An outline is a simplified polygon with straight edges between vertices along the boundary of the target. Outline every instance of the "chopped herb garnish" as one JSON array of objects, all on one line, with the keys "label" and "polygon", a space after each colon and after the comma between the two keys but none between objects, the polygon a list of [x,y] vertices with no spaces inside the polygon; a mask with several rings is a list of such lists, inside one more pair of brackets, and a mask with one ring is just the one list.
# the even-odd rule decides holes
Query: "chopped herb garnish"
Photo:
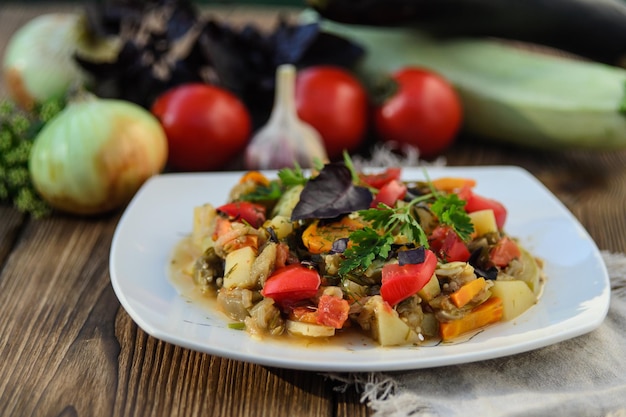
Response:
[{"label": "chopped herb garnish", "polygon": [[457,194],[452,193],[447,195],[439,194],[430,208],[432,212],[436,215],[440,223],[450,226],[464,242],[469,240],[474,230],[474,228],[470,218],[464,208],[466,203],[466,201],[460,199]]},{"label": "chopped herb garnish", "polygon": [[349,239],[354,243],[351,247],[344,252],[345,258],[341,264],[338,271],[342,276],[356,270],[365,270],[371,265],[376,258],[386,259],[390,252],[395,238],[389,233],[381,234],[370,227],[366,227],[362,229],[352,232]]},{"label": "chopped herb garnish", "polygon": [[465,201],[460,199],[457,194],[442,194],[433,189],[431,193],[414,198],[409,202],[394,208],[381,204],[376,208],[358,211],[359,215],[366,221],[370,223],[370,227],[350,233],[349,238],[353,245],[344,252],[345,259],[339,270],[340,275],[345,275],[355,270],[366,270],[375,259],[385,260],[391,251],[396,236],[400,235],[404,237],[403,241],[428,248],[428,238],[420,224],[418,219],[413,213],[413,208],[416,204],[424,202],[431,202],[430,210],[436,215],[440,223],[450,226],[463,240],[469,240],[474,229],[470,218],[464,209]]},{"label": "chopped herb garnish", "polygon": [[297,162],[294,164],[294,168],[284,168],[279,171],[278,175],[283,185],[287,187],[299,185],[304,185],[307,183],[308,179],[304,174],[301,168]]},{"label": "chopped herb garnish", "polygon": [[231,329],[240,330],[244,330],[245,328],[245,323],[243,322],[232,322],[228,324],[228,328]]},{"label": "chopped herb garnish", "polygon": [[385,260],[391,251],[396,236],[401,235],[405,237],[407,242],[415,243],[419,246],[428,246],[428,239],[418,220],[411,213],[412,207],[427,197],[422,197],[413,200],[407,204],[396,208],[392,208],[381,204],[378,208],[373,208],[359,211],[359,215],[366,221],[370,223],[370,227],[352,232],[349,237],[353,245],[343,253],[346,258],[339,268],[339,274],[344,275],[356,269],[364,270],[368,268],[376,258]]},{"label": "chopped herb garnish", "polygon": [[258,202],[274,200],[278,200],[282,195],[284,191],[279,181],[272,181],[266,186],[260,185],[256,187],[253,191],[240,196],[240,199],[246,201]]}]

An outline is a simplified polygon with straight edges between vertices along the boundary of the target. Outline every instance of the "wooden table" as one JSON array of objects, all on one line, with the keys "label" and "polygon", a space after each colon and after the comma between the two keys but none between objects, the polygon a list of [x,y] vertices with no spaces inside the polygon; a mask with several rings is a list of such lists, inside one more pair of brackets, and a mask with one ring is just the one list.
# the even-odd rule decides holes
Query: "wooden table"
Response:
[{"label": "wooden table", "polygon": [[[162,342],[148,335],[138,327],[120,305],[110,284],[108,266],[111,240],[121,212],[96,218],[82,218],[60,214],[41,220],[34,220],[7,206],[0,206],[0,408],[2,415],[73,416],[266,416],[270,417],[317,416],[366,416],[371,413],[360,401],[357,391],[339,392],[333,389],[337,384],[318,373],[269,368],[207,355]],[[522,166],[534,174],[560,198],[588,230],[601,249],[626,252],[626,151],[596,153],[577,151],[546,153],[494,145],[461,139],[446,156],[449,165],[475,165],[506,164]],[[35,15],[51,11],[68,10],[77,6],[37,4],[33,6],[3,3],[0,7],[0,56],[11,33]],[[225,16],[243,20],[258,18],[260,12],[239,8],[226,11]]]}]

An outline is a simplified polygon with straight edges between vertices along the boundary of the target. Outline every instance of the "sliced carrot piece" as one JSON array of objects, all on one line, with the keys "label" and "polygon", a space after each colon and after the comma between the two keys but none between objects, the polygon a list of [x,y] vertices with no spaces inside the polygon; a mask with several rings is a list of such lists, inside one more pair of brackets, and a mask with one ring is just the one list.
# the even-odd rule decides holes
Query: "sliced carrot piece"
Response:
[{"label": "sliced carrot piece", "polygon": [[350,233],[356,230],[362,229],[365,225],[362,221],[345,216],[341,220],[327,224],[319,225],[318,221],[314,222],[305,229],[302,235],[302,239],[303,243],[311,253],[319,254],[329,252],[332,248],[333,243],[339,239],[348,237]]},{"label": "sliced carrot piece", "polygon": [[471,188],[475,187],[476,183],[474,179],[469,178],[457,177],[443,177],[432,180],[431,182],[435,189],[448,192],[453,192],[453,191],[462,189],[466,187]]},{"label": "sliced carrot piece", "polygon": [[297,321],[305,323],[314,324],[318,324],[317,316],[317,312],[314,306],[298,306],[293,308],[293,309],[289,315],[290,320]]},{"label": "sliced carrot piece", "polygon": [[258,171],[248,171],[241,177],[239,182],[242,183],[248,182],[252,182],[256,184],[265,186],[269,185],[270,181],[265,175]]},{"label": "sliced carrot piece", "polygon": [[482,276],[465,284],[460,288],[449,296],[456,307],[460,308],[464,306],[468,303],[478,294],[485,288],[486,282]]},{"label": "sliced carrot piece", "polygon": [[443,341],[448,341],[457,337],[467,332],[478,329],[489,324],[497,322],[501,320],[503,315],[503,304],[502,299],[496,297],[492,297],[475,308],[465,316],[459,319],[448,322],[440,323],[440,335]]}]

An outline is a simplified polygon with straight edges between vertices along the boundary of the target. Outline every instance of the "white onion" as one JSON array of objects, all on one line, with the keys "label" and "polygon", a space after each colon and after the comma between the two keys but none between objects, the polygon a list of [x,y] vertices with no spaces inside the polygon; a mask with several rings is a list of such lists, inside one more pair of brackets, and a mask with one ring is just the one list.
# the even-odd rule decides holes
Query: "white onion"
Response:
[{"label": "white onion", "polygon": [[164,169],[167,158],[167,138],[157,119],[140,106],[124,101],[91,97],[71,103],[45,126],[35,139],[30,157],[29,168],[34,186],[44,200],[57,209],[76,214],[98,214],[118,208],[129,201],[145,180]]},{"label": "white onion", "polygon": [[78,40],[78,31],[79,15],[67,13],[42,14],[31,20],[17,30],[9,40],[3,63],[4,82],[9,93],[14,100],[25,108],[30,109],[35,104],[49,99],[62,97],[73,85],[82,86],[86,84],[89,78],[86,72],[80,68],[73,58]]}]

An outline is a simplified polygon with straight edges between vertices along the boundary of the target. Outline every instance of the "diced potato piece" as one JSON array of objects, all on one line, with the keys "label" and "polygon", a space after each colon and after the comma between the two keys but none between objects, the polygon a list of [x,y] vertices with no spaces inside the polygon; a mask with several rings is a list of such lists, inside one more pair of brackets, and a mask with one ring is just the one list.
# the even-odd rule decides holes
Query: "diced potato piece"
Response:
[{"label": "diced potato piece", "polygon": [[492,209],[485,209],[469,213],[469,216],[474,227],[476,235],[481,236],[493,232],[498,232],[498,229],[494,213]]},{"label": "diced potato piece", "polygon": [[241,288],[252,289],[257,285],[256,279],[251,273],[253,264],[256,257],[256,252],[251,246],[245,246],[226,254],[224,270],[225,271],[224,282],[224,287],[229,288]]},{"label": "diced potato piece", "polygon": [[291,334],[296,336],[307,337],[329,337],[334,336],[335,332],[335,328],[328,326],[295,321],[291,320],[287,320],[286,325],[286,330]]},{"label": "diced potato piece", "polygon": [[265,227],[271,227],[274,231],[278,239],[282,239],[286,237],[293,232],[293,224],[288,216],[277,215],[272,218],[266,223]]},{"label": "diced potato piece", "polygon": [[217,213],[214,206],[208,203],[201,206],[194,207],[193,214],[192,239],[192,243],[196,246],[203,252],[206,248],[207,240],[206,238],[212,236],[215,225],[215,220]]},{"label": "diced potato piece", "polygon": [[527,310],[536,303],[537,299],[534,293],[525,282],[520,280],[500,281],[496,280],[491,288],[492,296],[502,299],[503,305],[503,320],[508,321],[517,317]]},{"label": "diced potato piece", "polygon": [[441,293],[441,289],[439,281],[435,273],[433,275],[426,285],[417,293],[419,297],[426,301],[430,301]]},{"label": "diced potato piece", "polygon": [[366,309],[368,306],[373,309],[373,314],[371,326],[371,332],[374,339],[382,346],[390,346],[403,345],[420,342],[419,335],[412,329],[401,319],[396,311],[387,303],[382,300],[383,297],[375,296],[370,298],[366,304]]}]

